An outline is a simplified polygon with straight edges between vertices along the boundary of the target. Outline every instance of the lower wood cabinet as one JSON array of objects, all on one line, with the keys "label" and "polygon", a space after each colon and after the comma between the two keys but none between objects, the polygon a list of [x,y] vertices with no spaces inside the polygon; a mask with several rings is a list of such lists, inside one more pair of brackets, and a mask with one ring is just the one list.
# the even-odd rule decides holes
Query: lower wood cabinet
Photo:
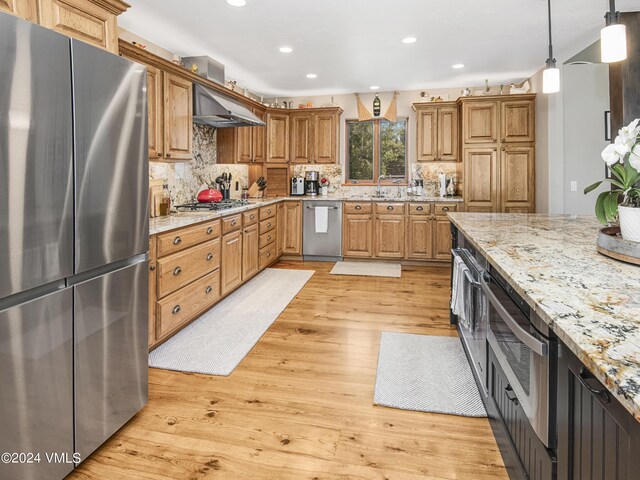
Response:
[{"label": "lower wood cabinet", "polygon": [[243,229],[242,248],[242,281],[246,281],[255,275],[259,270],[259,245],[258,224],[254,224]]},{"label": "lower wood cabinet", "polygon": [[243,252],[243,232],[239,230],[223,236],[221,246],[221,254],[222,258],[221,267],[221,291],[222,295],[227,294],[241,284],[243,279],[242,274]]},{"label": "lower wood cabinet", "polygon": [[376,257],[383,258],[396,258],[400,259],[404,257],[405,247],[405,219],[404,215],[387,214],[380,214],[375,216],[375,230],[374,253]]},{"label": "lower wood cabinet", "polygon": [[435,227],[434,234],[434,247],[433,256],[435,259],[446,260],[451,260],[451,247],[452,243],[451,230],[451,222],[445,217],[441,218],[435,217],[434,223]]},{"label": "lower wood cabinet", "polygon": [[285,221],[285,207],[284,203],[277,203],[277,220],[276,243],[276,252],[277,256],[283,255],[284,247]]},{"label": "lower wood cabinet", "polygon": [[373,218],[371,214],[343,214],[343,256],[348,257],[360,257],[369,258],[373,256]]},{"label": "lower wood cabinet", "polygon": [[434,259],[434,247],[433,243],[434,229],[434,222],[431,216],[411,216],[408,218],[407,239],[407,259],[424,260]]},{"label": "lower wood cabinet", "polygon": [[283,254],[294,255],[302,255],[302,201],[289,201],[284,202],[283,249]]}]

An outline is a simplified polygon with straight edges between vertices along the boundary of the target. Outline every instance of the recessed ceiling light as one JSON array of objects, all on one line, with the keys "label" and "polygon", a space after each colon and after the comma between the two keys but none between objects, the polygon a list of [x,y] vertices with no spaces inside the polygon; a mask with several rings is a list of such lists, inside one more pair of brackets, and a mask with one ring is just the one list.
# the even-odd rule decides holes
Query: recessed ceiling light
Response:
[{"label": "recessed ceiling light", "polygon": [[376,85],[368,87],[372,90],[378,90],[380,87]]},{"label": "recessed ceiling light", "polygon": [[294,50],[292,48],[287,46],[282,46],[284,47],[280,47],[279,50],[282,53],[290,53]]},{"label": "recessed ceiling light", "polygon": [[460,69],[464,68],[465,65],[460,63],[458,64],[456,64],[452,65],[452,68],[455,69]]},{"label": "recessed ceiling light", "polygon": [[313,73],[310,73],[306,75],[306,78],[313,79],[317,78],[317,74]]},{"label": "recessed ceiling light", "polygon": [[232,6],[237,7],[241,7],[246,6],[246,0],[226,0],[227,3]]},{"label": "recessed ceiling light", "polygon": [[416,42],[418,38],[410,36],[408,37],[406,37],[401,41],[406,44],[411,44]]}]

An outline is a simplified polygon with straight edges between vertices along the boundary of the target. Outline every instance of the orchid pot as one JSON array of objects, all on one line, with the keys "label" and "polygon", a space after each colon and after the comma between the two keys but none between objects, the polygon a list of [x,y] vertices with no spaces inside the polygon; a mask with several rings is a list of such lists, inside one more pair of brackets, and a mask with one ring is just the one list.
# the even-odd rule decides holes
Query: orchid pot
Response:
[{"label": "orchid pot", "polygon": [[609,167],[611,172],[611,177],[593,184],[585,189],[586,194],[596,189],[604,182],[609,183],[611,188],[600,193],[596,200],[595,213],[599,221],[605,225],[609,225],[619,222],[623,239],[640,243],[640,119],[636,119],[629,125],[621,129],[613,144],[606,147],[602,154],[602,158]]}]

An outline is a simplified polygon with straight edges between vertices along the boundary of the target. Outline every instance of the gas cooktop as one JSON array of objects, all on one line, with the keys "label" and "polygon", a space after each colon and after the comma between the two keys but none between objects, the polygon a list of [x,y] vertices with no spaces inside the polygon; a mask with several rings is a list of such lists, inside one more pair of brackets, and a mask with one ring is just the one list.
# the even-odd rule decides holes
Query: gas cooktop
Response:
[{"label": "gas cooktop", "polygon": [[250,203],[246,200],[225,200],[215,203],[192,203],[174,206],[178,212],[193,212],[216,211],[220,211],[247,205]]}]

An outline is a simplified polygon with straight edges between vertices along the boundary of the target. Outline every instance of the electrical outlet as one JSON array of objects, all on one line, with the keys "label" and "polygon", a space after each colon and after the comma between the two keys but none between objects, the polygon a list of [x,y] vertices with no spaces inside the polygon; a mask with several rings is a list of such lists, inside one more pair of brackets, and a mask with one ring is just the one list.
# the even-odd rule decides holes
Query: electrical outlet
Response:
[{"label": "electrical outlet", "polygon": [[570,188],[572,192],[577,192],[578,188],[578,182],[576,181],[571,181],[570,184]]}]

